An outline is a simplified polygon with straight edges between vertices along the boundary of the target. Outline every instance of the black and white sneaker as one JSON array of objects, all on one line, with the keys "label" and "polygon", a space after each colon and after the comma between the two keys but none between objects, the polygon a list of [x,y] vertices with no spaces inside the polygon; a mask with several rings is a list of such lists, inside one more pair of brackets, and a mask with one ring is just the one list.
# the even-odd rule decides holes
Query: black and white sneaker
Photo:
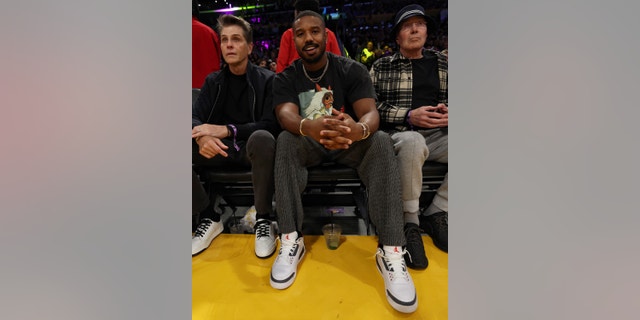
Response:
[{"label": "black and white sneaker", "polygon": [[280,238],[281,247],[278,255],[273,264],[270,276],[270,283],[273,288],[278,289],[286,289],[293,283],[296,277],[298,264],[304,256],[305,252],[305,248],[302,235],[296,238],[298,239],[287,239],[287,235],[282,235]]},{"label": "black and white sneaker", "polygon": [[201,221],[194,234],[192,238],[192,256],[197,254],[203,251],[209,247],[213,239],[219,235],[223,230],[223,225],[219,222],[215,222],[208,218],[206,218]]},{"label": "black and white sneaker", "polygon": [[378,248],[376,255],[376,262],[377,268],[384,280],[386,295],[388,301],[395,310],[405,313],[412,313],[417,309],[418,303],[416,290],[412,279],[407,269],[403,255],[406,254],[406,250],[399,251],[397,246],[395,252],[391,253],[385,252],[382,248]]},{"label": "black and white sneaker", "polygon": [[257,257],[262,258],[266,258],[271,256],[275,252],[276,246],[275,229],[272,222],[267,219],[259,219],[256,223],[254,227],[255,231],[255,253]]}]

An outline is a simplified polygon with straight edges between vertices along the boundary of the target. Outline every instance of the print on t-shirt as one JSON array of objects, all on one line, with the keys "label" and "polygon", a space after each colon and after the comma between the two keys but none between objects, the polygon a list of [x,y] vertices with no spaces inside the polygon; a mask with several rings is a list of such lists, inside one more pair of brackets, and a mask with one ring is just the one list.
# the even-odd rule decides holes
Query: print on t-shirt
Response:
[{"label": "print on t-shirt", "polygon": [[330,86],[327,88],[322,88],[316,83],[316,89],[303,92],[298,95],[301,107],[301,116],[308,119],[313,120],[325,115],[331,115],[334,100],[332,91]]}]

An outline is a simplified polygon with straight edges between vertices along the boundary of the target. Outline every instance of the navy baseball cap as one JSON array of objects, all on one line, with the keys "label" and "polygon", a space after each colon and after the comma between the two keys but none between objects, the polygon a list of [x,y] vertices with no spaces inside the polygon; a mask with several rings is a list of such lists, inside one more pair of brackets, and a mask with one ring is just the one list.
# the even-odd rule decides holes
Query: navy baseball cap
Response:
[{"label": "navy baseball cap", "polygon": [[428,31],[436,28],[435,22],[430,17],[426,15],[423,7],[417,4],[412,4],[404,7],[397,13],[394,19],[394,24],[391,33],[394,41],[396,37],[399,29],[403,22],[409,18],[416,16],[420,16],[424,18],[427,24]]}]

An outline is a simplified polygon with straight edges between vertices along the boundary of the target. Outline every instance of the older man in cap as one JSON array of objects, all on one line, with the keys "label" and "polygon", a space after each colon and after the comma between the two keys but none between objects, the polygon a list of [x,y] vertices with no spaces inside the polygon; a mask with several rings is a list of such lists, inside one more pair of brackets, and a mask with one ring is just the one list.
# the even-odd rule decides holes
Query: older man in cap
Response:
[{"label": "older man in cap", "polygon": [[[402,186],[402,194],[404,217],[404,230],[409,254],[405,258],[408,266],[415,269],[425,269],[428,265],[419,225],[419,199],[422,188],[422,168],[426,160],[448,164],[448,120],[447,57],[435,51],[426,50],[424,46],[427,39],[428,25],[436,26],[420,5],[412,4],[401,9],[395,16],[392,36],[400,49],[394,54],[377,60],[369,71],[377,94],[377,108],[380,113],[382,129],[391,134],[398,157]],[[429,207],[425,209],[426,221],[426,233],[432,236],[435,246],[448,253],[448,173]]]}]

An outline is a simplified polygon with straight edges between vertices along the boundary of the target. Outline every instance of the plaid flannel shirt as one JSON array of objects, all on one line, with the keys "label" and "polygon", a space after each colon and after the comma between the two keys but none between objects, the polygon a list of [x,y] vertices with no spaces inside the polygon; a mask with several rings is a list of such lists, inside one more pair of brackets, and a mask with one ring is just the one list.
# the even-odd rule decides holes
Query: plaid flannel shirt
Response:
[{"label": "plaid flannel shirt", "polygon": [[[409,59],[402,56],[399,51],[390,56],[381,58],[375,61],[370,71],[370,75],[377,95],[377,108],[380,114],[381,122],[388,127],[392,126],[399,131],[405,131],[409,129],[406,121],[407,113],[411,110],[412,102],[412,91],[413,79],[412,65]],[[448,105],[448,66],[447,57],[439,52],[423,49],[423,55],[428,54],[436,54],[438,61],[438,68],[440,87],[438,98],[438,102]]]}]

